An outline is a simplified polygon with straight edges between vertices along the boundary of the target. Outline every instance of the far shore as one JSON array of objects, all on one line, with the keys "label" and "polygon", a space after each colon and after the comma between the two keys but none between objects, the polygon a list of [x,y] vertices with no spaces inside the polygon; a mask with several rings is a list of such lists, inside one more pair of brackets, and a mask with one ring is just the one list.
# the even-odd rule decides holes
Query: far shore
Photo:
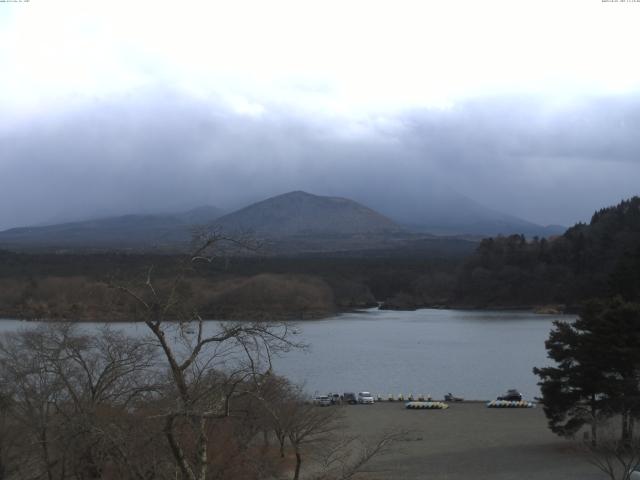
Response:
[{"label": "far shore", "polygon": [[[434,310],[499,312],[530,313],[541,315],[574,315],[576,311],[544,306],[503,306],[475,307],[466,305],[436,306],[422,306],[418,308],[384,308],[381,303],[378,307],[356,308],[343,310],[324,314],[306,313],[299,314],[299,316],[291,315],[271,317],[265,315],[258,317],[236,315],[232,318],[204,318],[206,322],[227,321],[288,322],[292,323],[307,322],[337,318],[341,315],[352,313],[364,313],[377,310],[397,311],[401,312],[425,310]],[[47,318],[24,318],[0,312],[0,321],[6,320],[17,321],[63,323],[67,322],[78,323],[142,323],[144,320],[119,318],[109,320],[94,318],[67,318],[63,317]],[[177,319],[166,319],[167,322],[177,322]]]}]

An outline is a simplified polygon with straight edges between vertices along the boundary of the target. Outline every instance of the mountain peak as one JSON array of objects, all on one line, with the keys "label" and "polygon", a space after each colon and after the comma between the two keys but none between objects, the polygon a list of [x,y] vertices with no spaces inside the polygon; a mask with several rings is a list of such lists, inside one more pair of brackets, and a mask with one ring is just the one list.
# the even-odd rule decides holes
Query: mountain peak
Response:
[{"label": "mountain peak", "polygon": [[217,220],[216,224],[227,230],[249,230],[256,234],[272,237],[344,235],[357,235],[395,232],[402,230],[395,222],[373,210],[352,200],[336,197],[320,196],[298,190],[275,196],[248,206]]},{"label": "mountain peak", "polygon": [[298,196],[303,197],[307,196],[308,197],[318,197],[318,195],[316,195],[306,192],[302,190],[296,190],[288,192],[275,196],[278,197],[294,197]]}]

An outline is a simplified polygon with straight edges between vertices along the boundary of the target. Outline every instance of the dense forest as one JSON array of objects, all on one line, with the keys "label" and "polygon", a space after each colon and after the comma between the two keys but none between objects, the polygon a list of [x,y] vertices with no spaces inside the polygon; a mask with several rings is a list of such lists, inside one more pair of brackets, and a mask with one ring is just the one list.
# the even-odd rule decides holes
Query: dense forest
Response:
[{"label": "dense forest", "polygon": [[[426,307],[505,308],[546,308],[563,311],[572,310],[587,298],[620,295],[629,301],[640,298],[640,198],[635,197],[595,213],[589,224],[577,224],[560,236],[549,239],[516,235],[487,238],[478,243],[459,240],[443,240],[442,247],[424,246],[385,251],[347,252],[294,256],[235,255],[196,265],[185,273],[180,291],[183,299],[208,318],[309,319],[382,303],[383,308],[406,309]],[[0,250],[0,317],[94,320],[126,320],[136,317],[135,305],[118,291],[117,286],[143,285],[151,268],[159,288],[169,288],[181,269],[184,257],[173,255],[131,254],[113,252],[89,254],[19,253]]]},{"label": "dense forest", "polygon": [[[453,278],[463,256],[458,254],[421,256],[408,254],[392,256],[366,256],[264,257],[256,256],[225,258],[198,264],[184,274],[180,294],[206,318],[301,319],[316,318],[347,310],[375,306],[378,302],[403,292],[409,292],[417,285],[426,285],[443,276]],[[184,258],[179,256],[108,253],[98,254],[35,254],[0,252],[0,315],[6,318],[104,320],[109,321],[135,318],[135,305],[114,287],[144,285],[150,268],[159,289],[170,288],[176,276],[180,274]]]},{"label": "dense forest", "polygon": [[536,238],[529,240],[520,235],[485,239],[481,242],[473,256],[465,261],[458,275],[453,298],[458,303],[483,306],[498,305],[502,306],[556,304],[571,306],[581,303],[587,298],[620,295],[630,301],[640,297],[640,197],[634,197],[615,206],[599,210],[593,216],[589,224],[580,223],[567,230],[563,235],[549,240]]}]

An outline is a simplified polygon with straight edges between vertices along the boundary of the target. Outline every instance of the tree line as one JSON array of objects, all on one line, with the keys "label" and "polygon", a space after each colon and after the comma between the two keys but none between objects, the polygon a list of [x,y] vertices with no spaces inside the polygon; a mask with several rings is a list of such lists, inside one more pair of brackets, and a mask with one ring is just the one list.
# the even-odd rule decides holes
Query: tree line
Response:
[{"label": "tree line", "polygon": [[527,239],[521,235],[491,238],[482,240],[474,255],[464,262],[457,279],[453,294],[455,301],[465,304],[513,306],[520,305],[560,304],[579,309],[580,304],[589,299],[619,295],[628,301],[640,297],[640,197],[634,197],[615,206],[599,210],[593,215],[589,224],[580,223],[570,228],[560,237],[549,239],[539,238]]}]

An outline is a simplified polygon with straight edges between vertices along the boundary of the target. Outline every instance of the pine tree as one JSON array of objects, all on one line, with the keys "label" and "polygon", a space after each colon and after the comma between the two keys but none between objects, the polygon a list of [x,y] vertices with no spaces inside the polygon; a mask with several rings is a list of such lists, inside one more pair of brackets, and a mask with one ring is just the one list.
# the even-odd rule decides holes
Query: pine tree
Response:
[{"label": "pine tree", "polygon": [[622,422],[622,440],[631,439],[634,420],[640,413],[640,306],[617,298],[609,301],[592,301],[587,304],[579,318],[573,323],[558,321],[545,344],[548,352],[548,357],[556,362],[556,366],[539,368],[534,368],[534,373],[540,377],[543,407],[552,431],[560,436],[571,436],[586,425],[591,425],[592,443],[596,443],[598,421],[618,414]]}]

